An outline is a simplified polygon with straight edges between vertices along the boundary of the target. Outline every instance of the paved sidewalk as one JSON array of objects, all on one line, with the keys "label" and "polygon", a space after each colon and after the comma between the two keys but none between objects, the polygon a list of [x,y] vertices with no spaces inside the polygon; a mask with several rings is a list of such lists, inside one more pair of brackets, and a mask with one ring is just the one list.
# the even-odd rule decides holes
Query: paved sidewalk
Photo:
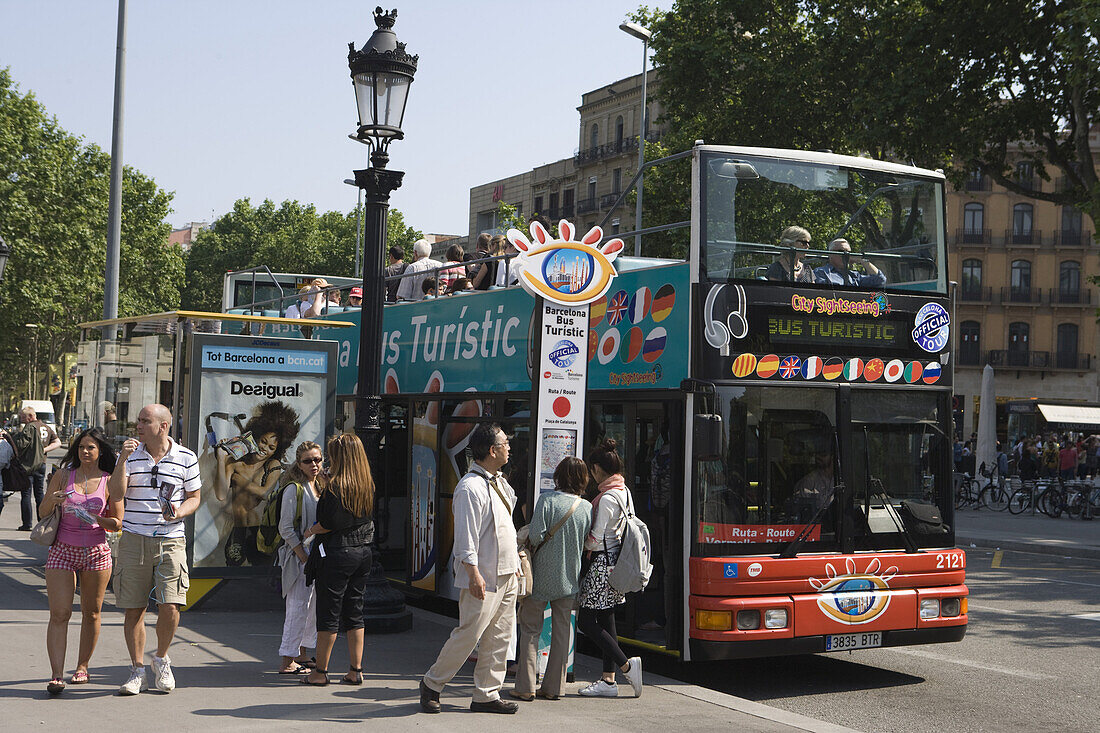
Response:
[{"label": "paved sidewalk", "polygon": [[[120,612],[113,606],[110,592],[104,606],[101,636],[92,663],[90,684],[69,688],[56,699],[44,692],[49,670],[44,647],[48,615],[42,567],[46,551],[15,530],[11,512],[0,517],[0,642],[5,663],[0,671],[0,702],[5,730],[76,728],[84,733],[147,730],[164,726],[173,731],[248,731],[301,730],[313,724],[380,723],[384,730],[445,731],[449,733],[530,730],[668,731],[672,730],[841,731],[849,729],[648,673],[641,699],[586,699],[575,695],[582,681],[596,678],[599,661],[583,656],[577,660],[577,683],[567,685],[562,701],[525,703],[515,717],[469,713],[473,665],[467,665],[442,696],[444,713],[432,716],[419,713],[417,684],[456,621],[414,608],[414,630],[403,634],[367,637],[362,687],[336,685],[311,689],[275,672],[282,621],[281,599],[259,583],[213,596],[201,610],[185,612],[171,655],[179,688],[169,695],[152,692],[125,699],[115,693],[128,672]],[[79,609],[70,622],[67,673],[73,671],[79,628]],[[335,682],[346,668],[346,646],[340,640],[329,668]],[[260,610],[238,611],[242,598]],[[149,627],[149,644],[153,644],[154,628]]]},{"label": "paved sidewalk", "polygon": [[1100,517],[1091,521],[1070,518],[1066,515],[1056,519],[1040,513],[1013,515],[1006,511],[996,512],[985,508],[979,509],[966,508],[956,511],[955,516],[957,545],[964,549],[971,546],[1100,559]]}]

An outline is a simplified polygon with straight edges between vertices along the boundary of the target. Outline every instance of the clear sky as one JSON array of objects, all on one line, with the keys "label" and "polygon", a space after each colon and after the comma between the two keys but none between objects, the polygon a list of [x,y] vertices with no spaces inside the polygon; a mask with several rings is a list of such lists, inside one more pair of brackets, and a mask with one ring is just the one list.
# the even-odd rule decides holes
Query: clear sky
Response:
[{"label": "clear sky", "polygon": [[[130,0],[128,7],[123,159],[175,194],[169,221],[176,226],[217,217],[242,197],[315,203],[319,210],[354,211],[357,191],[343,182],[355,168],[366,167],[366,147],[347,138],[358,123],[347,61],[348,41],[361,48],[374,30],[373,3],[342,0],[291,1],[287,0]],[[406,213],[406,222],[426,232],[465,234],[468,228],[469,188],[572,155],[578,146],[580,94],[642,70],[642,44],[617,28],[640,0],[560,0],[556,2],[412,0],[399,4],[395,33],[420,60],[404,119],[405,140],[392,143],[390,168],[406,171],[405,184],[391,197],[391,205]],[[0,66],[7,66],[23,92],[31,91],[64,128],[110,151],[117,19],[116,0],[0,0]]]}]

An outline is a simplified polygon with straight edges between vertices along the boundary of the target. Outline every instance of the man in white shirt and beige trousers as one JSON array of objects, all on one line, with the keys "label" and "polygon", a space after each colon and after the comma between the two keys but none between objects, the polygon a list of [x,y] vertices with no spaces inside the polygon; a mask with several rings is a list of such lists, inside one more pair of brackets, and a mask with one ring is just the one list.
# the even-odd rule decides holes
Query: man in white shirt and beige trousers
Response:
[{"label": "man in white shirt and beige trousers", "polygon": [[509,440],[498,425],[481,424],[470,435],[469,447],[475,462],[468,473],[458,482],[453,496],[455,585],[459,590],[459,622],[420,684],[420,703],[425,713],[440,713],[439,694],[477,647],[478,657],[474,672],[474,693],[470,709],[475,712],[512,714],[516,712],[519,704],[499,698],[506,674],[508,649],[514,629],[520,564],[512,513],[517,496],[499,471],[509,460]]}]

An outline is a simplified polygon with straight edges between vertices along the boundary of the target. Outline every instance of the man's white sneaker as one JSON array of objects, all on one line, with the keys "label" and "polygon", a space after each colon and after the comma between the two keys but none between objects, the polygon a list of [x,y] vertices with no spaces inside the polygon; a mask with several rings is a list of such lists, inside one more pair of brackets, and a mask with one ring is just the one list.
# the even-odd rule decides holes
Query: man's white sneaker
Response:
[{"label": "man's white sneaker", "polygon": [[148,689],[145,667],[131,667],[131,672],[129,677],[126,681],[119,689],[119,695],[136,695]]},{"label": "man's white sneaker", "polygon": [[618,697],[618,686],[614,683],[609,683],[602,678],[579,690],[579,695],[589,697]]},{"label": "man's white sneaker", "polygon": [[633,690],[635,699],[641,696],[642,688],[642,666],[640,657],[631,657],[628,661],[628,668],[624,675],[629,682]]},{"label": "man's white sneaker", "polygon": [[170,660],[167,656],[160,658],[154,654],[152,658],[152,662],[155,686],[159,690],[166,693],[171,692],[175,687],[175,682],[171,667]]}]

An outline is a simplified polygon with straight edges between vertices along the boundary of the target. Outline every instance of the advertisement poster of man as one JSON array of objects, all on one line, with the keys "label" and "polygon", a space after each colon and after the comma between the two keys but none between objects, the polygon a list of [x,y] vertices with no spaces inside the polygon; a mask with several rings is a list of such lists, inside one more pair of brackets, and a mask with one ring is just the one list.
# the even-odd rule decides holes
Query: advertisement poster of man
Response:
[{"label": "advertisement poster of man", "polygon": [[278,487],[299,442],[312,441],[324,446],[335,412],[335,343],[222,336],[197,336],[192,357],[192,430],[201,434],[194,436],[202,482],[213,490],[203,492],[202,504],[195,515],[193,537],[193,566],[198,567],[233,567],[269,565],[273,557],[258,550],[256,540],[266,497]]}]

